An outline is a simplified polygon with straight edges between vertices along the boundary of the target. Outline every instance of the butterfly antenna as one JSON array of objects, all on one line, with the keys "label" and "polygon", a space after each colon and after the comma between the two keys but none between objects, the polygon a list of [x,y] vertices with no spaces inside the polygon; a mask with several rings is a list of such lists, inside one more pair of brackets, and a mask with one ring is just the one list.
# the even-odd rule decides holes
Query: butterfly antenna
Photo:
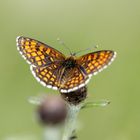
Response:
[{"label": "butterfly antenna", "polygon": [[98,48],[98,45],[94,45],[93,47],[88,48],[78,51],[75,53],[73,54],[76,55],[84,51],[92,50],[93,48],[96,49]]},{"label": "butterfly antenna", "polygon": [[73,54],[69,47],[67,47],[67,45],[63,42],[65,41],[63,41],[59,38],[57,38],[57,40],[59,43],[60,44],[63,46],[69,51],[70,55],[74,55]]}]

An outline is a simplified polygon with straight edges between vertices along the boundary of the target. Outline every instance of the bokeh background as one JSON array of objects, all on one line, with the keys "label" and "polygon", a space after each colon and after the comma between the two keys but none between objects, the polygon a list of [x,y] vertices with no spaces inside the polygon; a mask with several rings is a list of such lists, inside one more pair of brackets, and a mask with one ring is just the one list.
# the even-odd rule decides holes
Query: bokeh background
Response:
[{"label": "bokeh background", "polygon": [[[88,100],[95,101],[102,99],[106,99],[111,101],[111,104],[104,108],[97,108],[85,110],[82,111],[79,116],[80,126],[81,130],[78,131],[79,140],[103,140],[140,140],[140,78],[139,74],[140,70],[140,0],[59,0],[7,0],[0,0],[0,139],[3,140],[25,140],[41,139],[43,128],[36,122],[34,109],[35,109],[34,105],[28,104],[28,97],[44,93],[57,93],[40,85],[33,77],[29,69],[29,65],[25,62],[17,51],[15,39],[18,35],[26,36],[37,39],[52,46],[67,55],[69,54],[64,47],[59,44],[56,39],[61,38],[70,49],[74,52],[99,44],[98,50],[108,49],[115,50],[118,54],[116,59],[111,66],[96,76],[94,76],[88,85],[89,93]],[[88,52],[82,52],[81,55]],[[95,49],[90,51],[96,51]]]}]

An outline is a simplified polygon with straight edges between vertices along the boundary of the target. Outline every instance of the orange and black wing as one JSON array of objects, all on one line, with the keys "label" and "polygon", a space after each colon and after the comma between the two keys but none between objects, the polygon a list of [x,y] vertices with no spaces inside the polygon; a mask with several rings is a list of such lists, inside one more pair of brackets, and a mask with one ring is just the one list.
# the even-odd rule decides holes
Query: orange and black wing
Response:
[{"label": "orange and black wing", "polygon": [[68,70],[64,70],[66,69],[62,66],[60,66],[56,63],[57,64],[52,64],[46,67],[35,67],[31,66],[31,69],[32,73],[38,82],[42,84],[43,86],[54,89],[55,90],[60,90],[60,92],[65,93],[71,92],[77,90],[79,88],[83,87],[88,79],[90,78],[84,76],[79,69],[75,67],[74,69]]},{"label": "orange and black wing", "polygon": [[20,36],[21,37],[17,37],[17,48],[22,56],[23,56],[23,58],[27,60],[28,63],[34,66],[37,66],[42,67],[48,65],[57,61],[57,62],[62,61],[66,58],[65,57],[62,53],[55,49],[49,46],[34,39],[29,38]]},{"label": "orange and black wing", "polygon": [[74,67],[76,68],[72,68],[71,70],[64,71],[63,76],[61,82],[60,91],[63,93],[71,92],[76,90],[86,85],[86,84],[89,80],[89,77],[84,75],[83,74],[81,70],[80,71],[79,67]]},{"label": "orange and black wing", "polygon": [[101,71],[109,65],[110,65],[116,56],[116,52],[108,50],[102,50],[104,51],[100,51],[87,54],[83,56],[82,56],[76,60],[78,64],[78,66],[72,69],[70,70],[72,71],[65,71],[64,74],[63,79],[64,83],[65,84],[61,83],[61,92],[71,92],[76,90],[86,85],[89,81],[92,75],[96,75],[97,73]]},{"label": "orange and black wing", "polygon": [[58,64],[60,63],[55,63],[51,64],[49,66],[43,67],[35,67],[31,65],[30,68],[33,75],[39,83],[41,83],[43,86],[54,89],[55,90],[59,89],[60,88],[60,84],[58,80],[60,75],[59,72],[60,70],[61,72],[61,67],[62,69],[61,65]]},{"label": "orange and black wing", "polygon": [[86,76],[87,74],[90,78],[92,75],[96,75],[99,72],[106,68],[109,64],[110,65],[115,58],[116,56],[116,52],[109,50],[103,50],[99,51],[87,54],[77,59],[78,64],[81,66],[81,69]]}]

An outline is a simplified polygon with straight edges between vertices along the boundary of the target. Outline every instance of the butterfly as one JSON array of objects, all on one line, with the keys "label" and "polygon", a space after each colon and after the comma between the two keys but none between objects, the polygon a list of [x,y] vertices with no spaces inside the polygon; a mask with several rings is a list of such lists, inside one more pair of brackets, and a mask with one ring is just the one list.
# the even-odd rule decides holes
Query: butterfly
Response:
[{"label": "butterfly", "polygon": [[92,75],[96,75],[97,73],[102,71],[104,69],[109,65],[110,65],[116,56],[116,52],[109,50],[103,50],[89,53],[77,58],[74,54],[72,54],[68,57],[67,57],[59,51],[39,41],[27,37],[19,36],[16,40],[17,44],[17,48],[19,52],[26,61],[30,64],[30,68],[33,75],[37,80],[39,82],[44,86],[55,90],[59,90],[62,93],[68,93],[76,90],[80,88],[85,86],[89,81],[90,80]]}]

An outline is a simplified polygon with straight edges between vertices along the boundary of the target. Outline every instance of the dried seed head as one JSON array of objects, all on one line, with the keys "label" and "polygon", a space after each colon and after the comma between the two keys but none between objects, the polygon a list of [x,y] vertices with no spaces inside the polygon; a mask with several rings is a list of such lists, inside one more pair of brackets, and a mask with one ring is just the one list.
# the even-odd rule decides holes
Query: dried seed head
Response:
[{"label": "dried seed head", "polygon": [[87,95],[87,90],[86,86],[83,87],[75,91],[67,93],[61,93],[62,98],[67,102],[70,104],[78,105],[80,103],[86,99]]}]

